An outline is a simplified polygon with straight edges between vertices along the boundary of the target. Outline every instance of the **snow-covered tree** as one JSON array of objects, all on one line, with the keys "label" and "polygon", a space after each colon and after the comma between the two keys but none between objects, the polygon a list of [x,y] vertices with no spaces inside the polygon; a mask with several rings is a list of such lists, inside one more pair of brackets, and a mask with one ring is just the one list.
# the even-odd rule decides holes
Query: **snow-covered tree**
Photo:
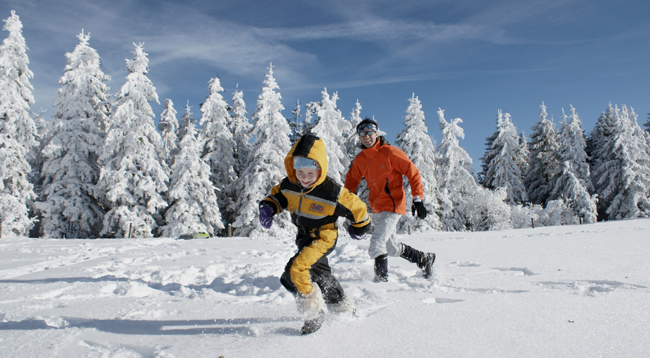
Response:
[{"label": "snow-covered tree", "polygon": [[[189,105],[189,100],[188,100],[185,107],[185,111],[183,115],[178,121],[179,122],[178,129],[176,133],[177,141],[177,146],[180,147],[180,140],[185,136],[187,129],[190,125],[196,126],[196,119],[193,117],[192,106]],[[201,134],[199,134],[199,140],[201,140]]]},{"label": "snow-covered tree", "polygon": [[586,144],[580,121],[575,109],[571,105],[572,114],[568,116],[563,112],[563,121],[558,136],[558,158],[562,164],[562,170],[553,181],[553,189],[549,196],[551,200],[562,199],[565,204],[573,213],[577,222],[592,223],[597,220],[596,196],[591,196],[590,192],[594,192],[591,181],[587,154],[585,153]]},{"label": "snow-covered tree", "polygon": [[357,134],[356,129],[357,125],[362,121],[361,113],[362,107],[357,99],[355,106],[350,114],[350,128],[346,136],[345,146],[347,154],[350,159],[350,162],[355,158],[359,151],[359,147],[361,143]]},{"label": "snow-covered tree", "polygon": [[528,162],[529,158],[529,153],[528,142],[523,130],[519,137],[518,144],[518,149],[516,152],[516,164],[520,170],[522,174],[522,184],[523,182],[525,173],[528,171],[529,166]]},{"label": "snow-covered tree", "polygon": [[312,133],[322,139],[327,149],[328,170],[327,175],[339,183],[343,184],[345,176],[350,166],[350,161],[344,144],[346,139],[345,137],[349,132],[351,128],[350,122],[343,118],[341,112],[337,107],[338,93],[336,92],[329,96],[326,88],[321,92],[322,100],[318,103],[317,110],[318,122],[312,130]]},{"label": "snow-covered tree", "polygon": [[304,122],[301,121],[301,105],[299,100],[296,101],[296,106],[292,112],[291,112],[293,116],[289,122],[290,127],[292,132],[290,137],[291,143],[295,143],[303,134],[304,130]]},{"label": "snow-covered tree", "polygon": [[507,201],[513,204],[527,201],[527,196],[525,188],[522,182],[523,175],[520,169],[520,139],[508,113],[503,114],[499,109],[497,117],[496,132],[488,138],[488,142],[491,142],[491,146],[487,149],[483,159],[482,185],[489,189],[505,188],[507,195]]},{"label": "snow-covered tree", "polygon": [[494,191],[484,188],[477,183],[473,175],[472,160],[465,150],[460,146],[458,138],[464,138],[464,132],[459,124],[463,122],[459,117],[447,122],[444,116],[444,111],[440,108],[438,112],[442,138],[437,150],[437,156],[435,172],[441,198],[440,203],[441,207],[439,215],[442,222],[443,230],[452,231],[460,231],[497,230],[511,227],[510,216],[510,208],[504,201],[507,193],[503,190]]},{"label": "snow-covered tree", "polygon": [[594,188],[591,182],[590,174],[590,170],[588,162],[588,156],[586,152],[586,142],[582,128],[582,124],[575,108],[571,105],[571,113],[568,117],[563,111],[563,119],[560,130],[558,134],[558,153],[557,158],[562,162],[568,162],[575,175],[588,192],[593,192]]},{"label": "snow-covered tree", "polygon": [[22,33],[22,23],[13,10],[10,17],[4,21],[3,30],[9,33],[0,46],[0,139],[0,206],[0,214],[3,224],[2,229],[3,233],[17,235],[26,235],[32,227],[33,223],[29,216],[29,208],[36,197],[32,184],[29,180],[32,171],[31,158],[32,149],[38,145],[36,138],[37,128],[29,110],[34,101],[30,79],[34,77],[32,71],[28,68],[29,60],[26,52],[28,48]]},{"label": "snow-covered tree", "polygon": [[207,232],[213,235],[220,229],[224,228],[220,214],[214,187],[210,179],[212,171],[209,165],[201,159],[202,146],[197,139],[194,123],[190,122],[186,128],[185,136],[180,139],[180,152],[175,155],[171,169],[170,188],[167,194],[170,205],[165,212],[165,220],[167,224],[161,228],[162,236],[167,237],[177,237],[181,235],[196,232]]},{"label": "snow-covered tree", "polygon": [[[396,144],[416,166],[419,170],[423,186],[424,194],[423,201],[429,214],[424,220],[411,216],[407,216],[402,219],[400,227],[402,232],[420,232],[435,229],[439,229],[441,225],[440,219],[437,214],[440,210],[439,201],[440,196],[435,175],[436,156],[435,151],[435,143],[428,134],[428,129],[425,123],[425,118],[421,103],[414,93],[409,100],[409,105],[406,111],[407,115],[404,118],[404,128],[396,137]],[[407,179],[404,183],[405,189],[409,192],[410,184]],[[411,197],[407,196],[407,207],[411,206]]]},{"label": "snow-covered tree", "polygon": [[135,45],[134,58],[126,61],[128,73],[125,84],[118,91],[108,123],[108,129],[99,163],[102,167],[101,174],[96,193],[107,210],[104,219],[101,235],[105,237],[151,237],[162,220],[159,210],[168,207],[163,195],[167,190],[168,177],[162,164],[162,139],[154,124],[154,114],[148,101],[159,101],[155,88],[146,75],[148,71],[148,59],[142,44]]},{"label": "snow-covered tree", "polygon": [[41,212],[41,227],[42,235],[48,237],[86,238],[98,236],[102,226],[103,212],[93,195],[95,185],[99,178],[100,172],[97,161],[104,139],[103,125],[107,116],[105,102],[110,98],[109,89],[105,82],[111,79],[100,68],[100,58],[96,51],[88,43],[90,36],[82,32],[78,37],[80,42],[72,52],[66,54],[67,61],[64,74],[59,81],[62,86],[58,91],[58,95],[53,104],[55,108],[51,136],[43,151],[45,161],[42,169],[43,185],[43,201],[37,204]]},{"label": "snow-covered tree", "polygon": [[647,138],[645,133],[638,125],[636,115],[630,116],[630,112],[624,104],[620,110],[616,107],[613,108],[612,117],[607,119],[611,123],[607,127],[609,135],[597,135],[605,141],[597,143],[597,151],[600,155],[593,168],[592,179],[598,198],[599,215],[610,220],[639,217],[644,217],[650,215],[650,202],[648,198],[650,193],[650,156],[648,155]]},{"label": "snow-covered tree", "polygon": [[286,174],[284,164],[284,159],[291,148],[289,136],[291,131],[287,122],[281,113],[284,108],[281,102],[281,94],[275,91],[280,89],[273,75],[273,67],[271,63],[261,94],[258,96],[256,112],[252,115],[253,123],[251,152],[249,158],[249,165],[234,185],[236,201],[232,207],[237,216],[233,226],[237,236],[273,235],[282,236],[295,231],[287,212],[275,216],[273,227],[269,230],[263,229],[258,220],[258,207],[259,201],[269,194],[272,187],[278,183]]},{"label": "snow-covered tree", "polygon": [[547,115],[546,106],[542,103],[539,116],[540,120],[532,127],[533,132],[529,144],[529,168],[525,175],[524,182],[529,199],[532,203],[537,204],[545,205],[553,188],[552,180],[560,170],[560,163],[557,157],[557,145],[556,133],[553,122],[547,119]]},{"label": "snow-covered tree", "polygon": [[[236,144],[230,131],[228,125],[231,121],[228,111],[228,105],[220,93],[224,91],[220,84],[219,78],[214,78],[209,81],[209,94],[201,107],[202,116],[200,122],[202,126],[201,136],[202,148],[202,159],[210,166],[212,174],[211,179],[218,192],[217,197],[220,208],[226,209],[232,205],[232,201],[229,196],[227,190],[237,178],[234,168],[235,164],[235,160],[233,156],[233,149]],[[231,220],[230,215],[226,214],[224,217],[229,221]]]},{"label": "snow-covered tree", "polygon": [[177,154],[179,149],[177,144],[178,140],[176,132],[178,130],[179,124],[176,116],[177,112],[174,108],[173,103],[171,99],[165,99],[164,104],[164,109],[161,115],[158,126],[161,133],[163,158],[169,167],[173,164],[173,157]]},{"label": "snow-covered tree", "polygon": [[564,161],[562,171],[554,181],[555,185],[550,197],[554,200],[562,200],[575,219],[564,223],[566,224],[593,223],[597,221],[597,217],[596,196],[591,195],[577,176],[575,170],[573,169],[571,161]]},{"label": "snow-covered tree", "polygon": [[231,120],[228,126],[235,142],[233,157],[235,161],[234,166],[235,172],[238,178],[248,165],[248,157],[250,150],[250,133],[252,126],[246,116],[247,112],[245,103],[243,99],[243,92],[236,89],[232,96]]},{"label": "snow-covered tree", "polygon": [[[357,126],[362,120],[361,114],[362,106],[357,99],[355,106],[350,114],[350,129],[345,140],[345,146],[348,157],[351,163],[354,159],[361,151],[361,143],[356,130]],[[371,212],[369,201],[369,191],[365,179],[362,179],[357,188],[356,194],[368,207],[368,212]],[[348,167],[345,174],[347,174]]]}]

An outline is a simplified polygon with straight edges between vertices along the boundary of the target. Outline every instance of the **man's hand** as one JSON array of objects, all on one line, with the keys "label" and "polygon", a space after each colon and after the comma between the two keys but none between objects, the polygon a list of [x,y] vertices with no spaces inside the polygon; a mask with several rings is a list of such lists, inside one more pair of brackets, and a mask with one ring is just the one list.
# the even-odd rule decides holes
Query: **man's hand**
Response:
[{"label": "man's hand", "polygon": [[414,201],[412,207],[412,215],[415,215],[417,211],[417,216],[421,219],[425,219],[427,215],[427,211],[422,201]]}]

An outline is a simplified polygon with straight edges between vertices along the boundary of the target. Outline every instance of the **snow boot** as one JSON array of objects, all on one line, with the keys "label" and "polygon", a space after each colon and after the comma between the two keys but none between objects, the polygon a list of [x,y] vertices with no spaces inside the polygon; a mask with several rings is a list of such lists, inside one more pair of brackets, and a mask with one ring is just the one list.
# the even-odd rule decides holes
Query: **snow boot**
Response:
[{"label": "snow boot", "polygon": [[426,254],[422,256],[422,261],[418,263],[418,267],[422,269],[423,271],[423,276],[426,280],[427,279],[431,278],[433,274],[433,268],[432,266],[435,260],[436,256],[434,253],[426,253]]},{"label": "snow boot", "polygon": [[356,316],[356,310],[355,305],[350,296],[344,295],[342,299],[337,303],[328,303],[327,305],[328,311],[338,314],[348,314],[352,316]]},{"label": "snow boot", "polygon": [[415,249],[405,244],[401,244],[402,248],[400,256],[405,259],[413,263],[416,263],[419,268],[423,270],[423,276],[425,279],[429,279],[433,273],[432,265],[435,260],[435,254],[431,253],[425,253],[421,251]]},{"label": "snow boot", "polygon": [[302,328],[301,329],[301,335],[305,335],[313,333],[320,329],[326,318],[326,311],[321,309],[316,316],[310,319],[305,320]]},{"label": "snow boot", "polygon": [[376,282],[388,282],[388,257],[386,253],[375,258],[375,262],[374,267],[375,275],[373,281]]}]

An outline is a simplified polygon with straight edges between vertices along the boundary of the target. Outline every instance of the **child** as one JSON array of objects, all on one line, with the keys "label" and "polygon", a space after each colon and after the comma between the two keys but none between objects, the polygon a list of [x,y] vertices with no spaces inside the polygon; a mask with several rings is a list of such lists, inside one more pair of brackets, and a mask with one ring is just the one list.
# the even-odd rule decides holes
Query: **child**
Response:
[{"label": "child", "polygon": [[356,196],[327,176],[327,157],[324,142],[314,135],[305,135],[296,142],[284,160],[287,176],[272,188],[270,195],[260,202],[259,221],[264,228],[271,228],[273,216],[285,209],[291,213],[292,221],[298,228],[296,240],[298,251],[288,262],[280,280],[283,286],[294,294],[299,311],[306,319],[301,331],[303,335],[312,333],[319,329],[325,318],[325,303],[330,311],[354,313],[354,304],[345,294],[338,280],[332,275],[327,257],[334,249],[338,238],[337,219],[342,216],[354,222],[347,228],[353,238],[362,239],[370,228],[370,219],[365,204]]}]

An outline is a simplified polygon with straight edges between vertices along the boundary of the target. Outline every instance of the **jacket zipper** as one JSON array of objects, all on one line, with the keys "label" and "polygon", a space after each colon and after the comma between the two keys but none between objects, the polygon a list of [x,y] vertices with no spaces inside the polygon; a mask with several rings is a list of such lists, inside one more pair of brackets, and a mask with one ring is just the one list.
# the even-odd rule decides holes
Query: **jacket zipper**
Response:
[{"label": "jacket zipper", "polygon": [[393,212],[396,212],[396,206],[394,198],[392,198],[392,196],[388,186],[389,185],[389,181],[387,177],[386,180],[386,185],[384,189],[385,193],[387,193],[391,199],[393,204]]}]

